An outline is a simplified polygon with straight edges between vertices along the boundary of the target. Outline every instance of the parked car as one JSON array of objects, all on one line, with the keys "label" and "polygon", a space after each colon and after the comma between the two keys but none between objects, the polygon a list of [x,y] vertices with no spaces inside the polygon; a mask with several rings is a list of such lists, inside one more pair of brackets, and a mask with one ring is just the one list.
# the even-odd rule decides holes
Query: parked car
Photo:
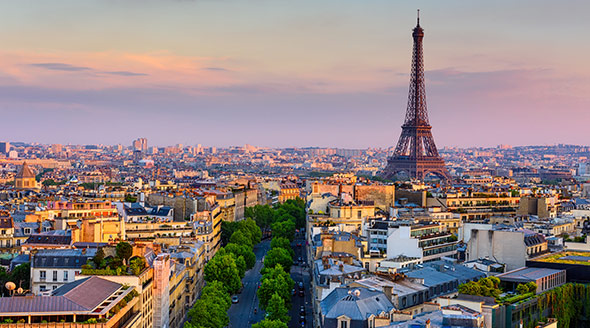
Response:
[{"label": "parked car", "polygon": [[303,305],[300,307],[300,311],[299,312],[301,316],[304,316],[305,314],[305,307]]},{"label": "parked car", "polygon": [[304,292],[302,288],[299,292],[299,296],[303,297],[304,296]]},{"label": "parked car", "polygon": [[294,297],[297,293],[295,288],[293,288],[291,294],[292,292],[292,294]]},{"label": "parked car", "polygon": [[232,303],[234,303],[234,304],[239,302],[239,299],[237,295],[233,295],[231,299]]},{"label": "parked car", "polygon": [[302,288],[303,290],[304,286],[303,282],[299,282],[298,285],[301,290]]}]

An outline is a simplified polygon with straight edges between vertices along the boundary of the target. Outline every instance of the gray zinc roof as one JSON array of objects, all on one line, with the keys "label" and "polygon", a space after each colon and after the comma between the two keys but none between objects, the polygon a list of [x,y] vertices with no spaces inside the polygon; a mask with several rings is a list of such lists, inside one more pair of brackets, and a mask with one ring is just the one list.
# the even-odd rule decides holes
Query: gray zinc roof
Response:
[{"label": "gray zinc roof", "polygon": [[320,304],[321,310],[326,318],[336,318],[342,315],[345,315],[353,320],[366,320],[371,314],[378,315],[384,312],[388,312],[394,309],[393,305],[381,291],[366,289],[368,288],[352,288],[340,287],[332,291]]}]

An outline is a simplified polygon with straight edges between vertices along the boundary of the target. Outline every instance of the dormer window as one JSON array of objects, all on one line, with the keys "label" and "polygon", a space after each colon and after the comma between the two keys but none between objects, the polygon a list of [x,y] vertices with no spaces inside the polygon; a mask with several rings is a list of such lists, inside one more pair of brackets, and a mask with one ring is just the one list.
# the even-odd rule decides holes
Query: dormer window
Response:
[{"label": "dormer window", "polygon": [[31,234],[31,228],[24,228],[24,234],[28,235]]}]

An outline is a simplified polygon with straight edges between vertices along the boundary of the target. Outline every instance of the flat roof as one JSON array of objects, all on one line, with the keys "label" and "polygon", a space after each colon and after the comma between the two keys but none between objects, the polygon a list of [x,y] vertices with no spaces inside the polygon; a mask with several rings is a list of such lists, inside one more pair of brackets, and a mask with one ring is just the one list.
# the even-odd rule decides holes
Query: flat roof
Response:
[{"label": "flat roof", "polygon": [[566,271],[564,270],[560,270],[544,268],[524,267],[496,276],[501,280],[517,282],[525,282],[534,281],[558,273]]}]

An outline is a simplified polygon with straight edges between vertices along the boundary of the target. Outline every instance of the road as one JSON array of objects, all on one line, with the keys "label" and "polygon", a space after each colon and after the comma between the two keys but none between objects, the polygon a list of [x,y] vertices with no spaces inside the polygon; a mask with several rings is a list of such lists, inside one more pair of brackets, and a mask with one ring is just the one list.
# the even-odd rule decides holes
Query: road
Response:
[{"label": "road", "polygon": [[[292,296],[292,307],[289,313],[291,320],[288,326],[291,327],[306,327],[313,328],[312,317],[313,317],[312,310],[311,295],[312,297],[311,289],[311,285],[309,268],[298,262],[299,257],[303,258],[303,263],[307,263],[307,253],[305,250],[305,241],[304,236],[300,236],[298,235],[292,244],[295,253],[294,260],[295,264],[291,269],[291,277],[295,282],[297,294],[298,295]],[[300,322],[300,308],[303,304],[305,308],[305,325],[302,326]],[[299,282],[304,282],[304,295],[302,298],[299,294],[300,289],[298,286]]]},{"label": "road", "polygon": [[[270,248],[270,240],[265,240],[254,247],[254,251],[257,261],[254,267],[246,272],[243,280],[243,289],[239,297],[239,303],[233,304],[228,311],[228,313],[230,320],[230,327],[234,328],[249,327],[254,323],[258,322],[264,319],[264,313],[260,309],[258,303],[258,298],[256,294],[259,282],[261,278],[262,260],[266,253]],[[254,308],[258,309],[257,314],[254,314]]]}]

